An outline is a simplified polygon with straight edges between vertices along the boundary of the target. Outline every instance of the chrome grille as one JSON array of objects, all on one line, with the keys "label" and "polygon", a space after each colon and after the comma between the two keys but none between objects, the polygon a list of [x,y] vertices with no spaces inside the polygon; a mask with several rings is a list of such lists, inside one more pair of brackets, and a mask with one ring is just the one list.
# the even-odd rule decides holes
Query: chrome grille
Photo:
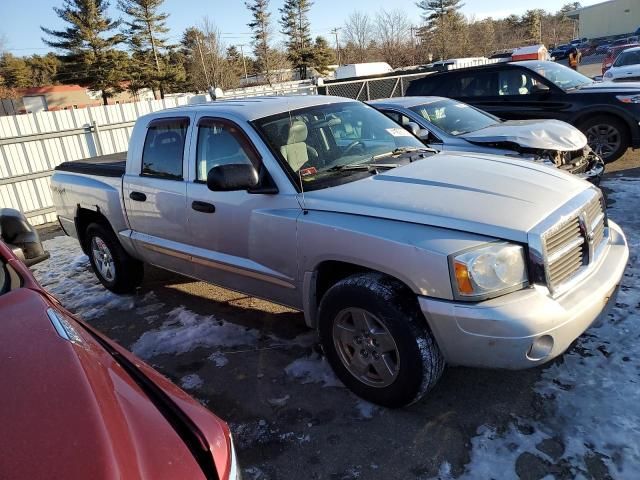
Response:
[{"label": "chrome grille", "polygon": [[556,293],[573,278],[577,276],[596,260],[600,252],[600,248],[608,238],[605,215],[601,195],[599,194],[592,197],[588,202],[542,234],[542,243],[544,255],[544,262],[547,284],[551,291]]}]

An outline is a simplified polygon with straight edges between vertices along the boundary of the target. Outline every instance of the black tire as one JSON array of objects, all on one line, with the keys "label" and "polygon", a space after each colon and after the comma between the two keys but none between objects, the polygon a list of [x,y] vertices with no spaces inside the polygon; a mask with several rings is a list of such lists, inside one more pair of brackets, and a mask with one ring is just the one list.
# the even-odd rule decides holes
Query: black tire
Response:
[{"label": "black tire", "polygon": [[[580,123],[578,127],[586,136],[592,149],[599,155],[605,163],[609,163],[613,162],[622,156],[626,152],[630,145],[630,136],[628,127],[624,121],[614,116],[608,115],[595,115]],[[619,142],[617,148],[602,147],[603,142],[598,141],[596,134],[599,126],[603,126],[603,136],[608,136],[604,131],[604,127],[609,127],[611,134],[611,139],[615,139]]]},{"label": "black tire", "polygon": [[[85,246],[93,269],[96,276],[105,287],[111,291],[118,294],[133,293],[142,282],[144,274],[144,267],[143,263],[129,255],[122,247],[114,233],[110,228],[98,223],[92,223],[87,228],[85,238]],[[95,253],[92,247],[94,239],[103,242],[107,247],[112,259],[113,273],[112,278],[106,278],[101,271],[98,265],[99,261],[95,257]]]},{"label": "black tire", "polygon": [[[321,300],[319,311],[319,324],[320,336],[324,351],[337,376],[353,392],[367,401],[391,408],[406,406],[417,401],[433,387],[442,375],[445,361],[418,307],[415,295],[397,280],[379,273],[368,273],[351,276],[337,283],[328,290]],[[345,312],[363,310],[369,313],[387,329],[384,335],[390,334],[397,348],[392,357],[397,357],[396,375],[391,384],[378,386],[367,384],[350,371],[345,358],[342,340],[338,339],[339,333],[334,334],[334,328],[345,316]],[[355,349],[371,345],[368,343],[355,345],[357,338],[353,340]],[[365,373],[371,375],[375,369]],[[373,363],[373,355],[368,360]]]}]

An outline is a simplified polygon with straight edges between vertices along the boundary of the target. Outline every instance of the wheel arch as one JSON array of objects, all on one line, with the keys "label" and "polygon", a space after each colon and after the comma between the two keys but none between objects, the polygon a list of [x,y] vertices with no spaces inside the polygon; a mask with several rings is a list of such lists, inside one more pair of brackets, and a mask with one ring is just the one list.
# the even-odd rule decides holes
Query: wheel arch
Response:
[{"label": "wheel arch", "polygon": [[94,210],[82,207],[78,204],[74,221],[79,242],[84,253],[88,254],[89,247],[86,236],[88,226],[93,223],[99,224],[109,229],[117,236],[107,217],[98,208]]},{"label": "wheel arch", "polygon": [[[395,274],[359,264],[337,260],[324,260],[317,264],[313,270],[305,273],[303,279],[303,303],[305,322],[310,328],[318,329],[318,310],[321,300],[326,292],[334,285],[340,281],[350,276],[357,274],[378,273],[394,279],[401,284],[408,294],[415,296],[419,295],[416,289],[411,287],[409,283],[400,278]],[[416,306],[418,307],[417,296],[416,298]]]},{"label": "wheel arch", "polygon": [[577,127],[586,121],[591,117],[598,116],[609,116],[621,121],[626,127],[630,139],[632,135],[632,131],[633,121],[627,117],[624,113],[615,108],[604,105],[600,106],[594,106],[586,110],[580,112],[574,117],[572,119],[570,123]]}]

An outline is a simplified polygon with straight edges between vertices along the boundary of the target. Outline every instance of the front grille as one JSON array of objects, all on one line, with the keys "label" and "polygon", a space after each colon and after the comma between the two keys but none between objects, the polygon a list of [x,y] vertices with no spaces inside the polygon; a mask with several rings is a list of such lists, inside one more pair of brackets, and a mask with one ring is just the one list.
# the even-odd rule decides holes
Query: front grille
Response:
[{"label": "front grille", "polygon": [[600,252],[600,248],[607,236],[606,222],[601,195],[599,193],[575,212],[542,234],[542,241],[547,285],[552,292],[558,292],[568,282],[585,270],[592,263],[596,260]]}]

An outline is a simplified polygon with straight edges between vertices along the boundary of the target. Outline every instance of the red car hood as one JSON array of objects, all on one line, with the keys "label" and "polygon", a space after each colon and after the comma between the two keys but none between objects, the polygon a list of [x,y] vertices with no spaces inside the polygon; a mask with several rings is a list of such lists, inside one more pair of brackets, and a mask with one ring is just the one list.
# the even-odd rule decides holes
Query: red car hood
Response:
[{"label": "red car hood", "polygon": [[[0,478],[20,478],[109,479],[113,478],[186,479],[205,478],[204,473],[185,443],[143,390],[90,333],[64,312],[56,302],[37,289],[21,288],[0,296],[0,378],[4,385],[0,399],[0,451],[4,452],[0,468]],[[111,344],[122,355],[130,359],[190,416],[204,433],[204,442],[218,449],[217,465],[220,472],[228,471],[227,427],[166,379],[125,351]],[[61,338],[46,312],[55,307],[77,334],[76,342]]]}]

